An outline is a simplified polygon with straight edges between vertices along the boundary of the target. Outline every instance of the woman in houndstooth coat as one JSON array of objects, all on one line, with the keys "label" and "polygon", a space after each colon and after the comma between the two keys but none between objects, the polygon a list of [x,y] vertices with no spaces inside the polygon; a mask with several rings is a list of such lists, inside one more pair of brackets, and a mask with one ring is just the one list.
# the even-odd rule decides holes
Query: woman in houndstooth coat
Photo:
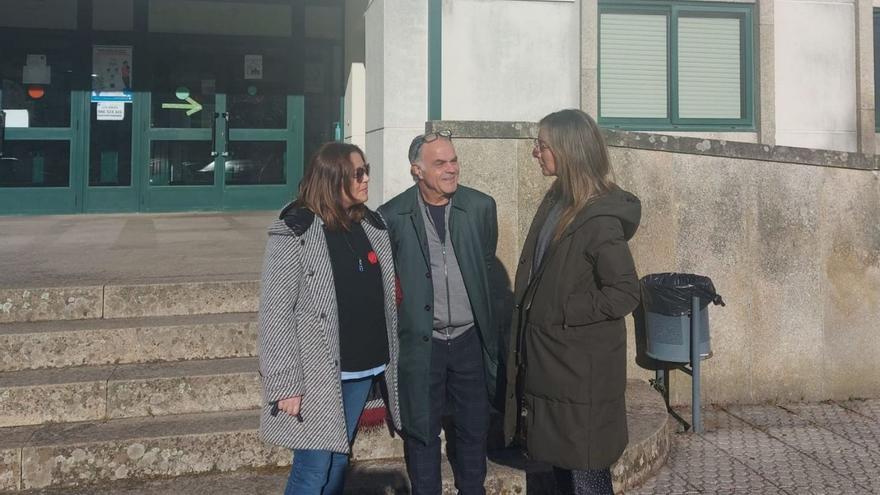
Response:
[{"label": "woman in houndstooth coat", "polygon": [[342,143],[325,143],[313,156],[300,186],[298,199],[284,209],[270,228],[263,270],[259,315],[258,351],[264,403],[260,425],[260,436],[267,442],[294,450],[294,459],[285,494],[342,494],[345,470],[360,416],[373,382],[381,379],[387,387],[387,411],[396,429],[400,426],[397,392],[398,347],[395,275],[389,238],[381,217],[364,205],[368,196],[369,168],[359,147]]}]

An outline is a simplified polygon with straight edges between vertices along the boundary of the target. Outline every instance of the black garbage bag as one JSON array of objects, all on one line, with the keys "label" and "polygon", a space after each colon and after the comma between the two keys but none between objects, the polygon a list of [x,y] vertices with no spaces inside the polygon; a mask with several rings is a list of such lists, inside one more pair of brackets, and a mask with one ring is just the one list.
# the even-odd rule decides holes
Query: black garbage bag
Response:
[{"label": "black garbage bag", "polygon": [[643,302],[647,311],[670,316],[681,316],[689,314],[691,310],[691,299],[694,295],[700,298],[700,309],[704,309],[711,303],[717,305],[726,306],[721,297],[716,291],[712,281],[709,277],[692,274],[680,273],[660,273],[645,275],[641,280]]}]

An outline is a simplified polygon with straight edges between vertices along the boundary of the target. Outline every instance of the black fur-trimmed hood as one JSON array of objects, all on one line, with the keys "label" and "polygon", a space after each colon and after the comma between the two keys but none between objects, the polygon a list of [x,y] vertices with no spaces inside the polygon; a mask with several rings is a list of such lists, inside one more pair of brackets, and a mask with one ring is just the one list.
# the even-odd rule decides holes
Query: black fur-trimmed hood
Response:
[{"label": "black fur-trimmed hood", "polygon": [[[296,206],[294,202],[291,202],[281,211],[278,218],[283,222],[283,226],[277,222],[270,229],[270,234],[277,235],[293,235],[299,237],[303,235],[311,226],[314,222],[316,216],[314,212],[304,207]],[[376,229],[382,230],[386,230],[386,226],[380,214],[368,208],[363,219]]]}]

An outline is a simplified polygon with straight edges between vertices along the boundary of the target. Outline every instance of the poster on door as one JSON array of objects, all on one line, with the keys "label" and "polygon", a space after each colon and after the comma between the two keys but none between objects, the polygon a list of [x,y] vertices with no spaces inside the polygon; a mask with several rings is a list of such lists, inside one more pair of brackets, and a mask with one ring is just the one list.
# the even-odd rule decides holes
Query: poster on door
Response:
[{"label": "poster on door", "polygon": [[132,99],[132,46],[125,46],[93,45],[93,52],[92,87],[91,102],[102,102],[113,101],[130,103]]}]

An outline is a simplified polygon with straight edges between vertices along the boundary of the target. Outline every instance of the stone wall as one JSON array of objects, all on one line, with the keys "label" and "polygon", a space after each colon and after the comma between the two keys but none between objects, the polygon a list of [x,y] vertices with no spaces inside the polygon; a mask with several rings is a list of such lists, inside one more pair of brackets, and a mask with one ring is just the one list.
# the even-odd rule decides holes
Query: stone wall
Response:
[{"label": "stone wall", "polygon": [[[728,305],[710,309],[714,357],[703,363],[703,400],[714,403],[841,399],[880,396],[880,249],[880,177],[875,157],[846,153],[614,131],[606,132],[618,183],[641,198],[643,205],[642,225],[631,244],[640,275],[671,270],[710,275]],[[538,132],[533,124],[512,122],[428,122],[427,128],[451,128],[461,160],[463,182],[493,195],[499,204],[499,257],[511,277],[532,216],[550,181],[542,176],[531,154],[532,138]],[[673,402],[689,403],[690,378],[674,371]],[[653,377],[653,373],[636,365],[634,339],[630,331],[630,378]]]}]

